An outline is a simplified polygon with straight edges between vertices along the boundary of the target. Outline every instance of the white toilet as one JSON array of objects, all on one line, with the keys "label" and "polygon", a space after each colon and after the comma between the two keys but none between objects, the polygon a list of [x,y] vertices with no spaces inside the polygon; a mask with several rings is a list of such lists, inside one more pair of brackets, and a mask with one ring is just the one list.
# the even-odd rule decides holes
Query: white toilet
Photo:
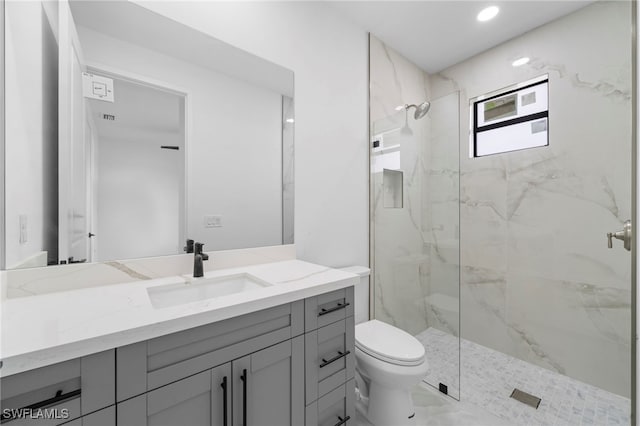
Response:
[{"label": "white toilet", "polygon": [[398,426],[415,424],[415,413],[411,397],[411,390],[427,375],[428,365],[423,345],[413,336],[398,328],[377,320],[372,320],[355,325],[356,376],[356,408],[375,426]]}]

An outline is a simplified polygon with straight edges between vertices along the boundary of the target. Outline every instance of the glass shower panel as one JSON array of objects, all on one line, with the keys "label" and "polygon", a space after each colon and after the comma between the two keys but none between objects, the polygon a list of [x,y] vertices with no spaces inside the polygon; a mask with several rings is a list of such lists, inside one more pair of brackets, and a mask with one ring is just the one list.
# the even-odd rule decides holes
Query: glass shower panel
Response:
[{"label": "glass shower panel", "polygon": [[417,337],[424,344],[430,368],[424,381],[458,400],[460,395],[459,256],[459,93],[455,92],[431,102],[431,109],[424,118],[416,120],[402,109],[371,123],[372,146],[371,175],[372,189],[372,250],[374,277],[374,317],[398,327]]}]

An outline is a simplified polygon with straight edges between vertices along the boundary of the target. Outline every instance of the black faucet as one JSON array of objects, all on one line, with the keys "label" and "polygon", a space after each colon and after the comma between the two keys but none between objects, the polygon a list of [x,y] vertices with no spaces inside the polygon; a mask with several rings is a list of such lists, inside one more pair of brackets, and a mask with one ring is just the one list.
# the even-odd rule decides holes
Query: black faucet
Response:
[{"label": "black faucet", "polygon": [[195,252],[194,251],[194,240],[192,239],[187,239],[186,241],[186,245],[183,249],[187,254]]},{"label": "black faucet", "polygon": [[193,277],[195,278],[199,277],[203,277],[203,261],[207,261],[209,258],[208,254],[202,252],[203,243],[196,242],[194,245],[194,264]]}]

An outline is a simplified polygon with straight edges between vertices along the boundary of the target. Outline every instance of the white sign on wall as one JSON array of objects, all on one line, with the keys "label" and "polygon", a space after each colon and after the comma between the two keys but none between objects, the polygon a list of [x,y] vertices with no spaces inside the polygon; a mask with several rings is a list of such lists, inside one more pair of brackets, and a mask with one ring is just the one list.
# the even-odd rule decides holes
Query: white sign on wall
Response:
[{"label": "white sign on wall", "polygon": [[83,72],[83,93],[86,98],[96,99],[109,102],[114,102],[114,86],[113,79],[85,72]]}]

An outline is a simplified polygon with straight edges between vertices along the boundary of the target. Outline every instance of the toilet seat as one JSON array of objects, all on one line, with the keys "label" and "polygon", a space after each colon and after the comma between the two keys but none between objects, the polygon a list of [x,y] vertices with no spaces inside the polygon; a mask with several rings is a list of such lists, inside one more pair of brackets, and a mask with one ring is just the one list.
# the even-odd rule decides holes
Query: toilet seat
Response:
[{"label": "toilet seat", "polygon": [[405,366],[413,366],[420,365],[425,360],[425,351],[424,347],[417,339],[406,332],[393,326],[377,320],[372,320],[356,325],[355,330],[355,346],[363,352],[377,359],[391,364]]}]

